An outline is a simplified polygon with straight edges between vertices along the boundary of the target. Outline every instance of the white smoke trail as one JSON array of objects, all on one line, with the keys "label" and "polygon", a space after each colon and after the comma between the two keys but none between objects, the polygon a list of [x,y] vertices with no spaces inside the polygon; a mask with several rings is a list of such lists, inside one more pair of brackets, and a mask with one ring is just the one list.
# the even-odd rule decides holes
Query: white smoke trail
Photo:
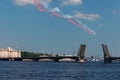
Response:
[{"label": "white smoke trail", "polygon": [[90,34],[91,32],[93,35],[97,35],[96,34],[93,30],[89,28],[84,24],[81,24],[83,23],[78,20],[76,20],[82,27],[83,25],[85,29],[86,28],[89,32],[90,30]]}]

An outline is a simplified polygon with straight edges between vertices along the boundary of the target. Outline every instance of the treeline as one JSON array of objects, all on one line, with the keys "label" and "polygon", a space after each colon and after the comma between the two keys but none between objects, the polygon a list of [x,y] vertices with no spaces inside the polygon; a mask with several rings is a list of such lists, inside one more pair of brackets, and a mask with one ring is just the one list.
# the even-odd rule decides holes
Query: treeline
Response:
[{"label": "treeline", "polygon": [[51,56],[49,54],[40,52],[41,53],[29,52],[25,51],[21,51],[21,57],[34,57],[47,56]]}]

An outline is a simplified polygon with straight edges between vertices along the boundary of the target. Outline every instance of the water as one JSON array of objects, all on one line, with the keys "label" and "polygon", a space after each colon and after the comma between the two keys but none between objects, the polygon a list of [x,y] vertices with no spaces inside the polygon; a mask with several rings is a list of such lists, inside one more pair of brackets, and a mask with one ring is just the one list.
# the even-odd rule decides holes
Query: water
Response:
[{"label": "water", "polygon": [[14,62],[4,61],[0,61],[0,80],[120,80],[120,62],[118,62],[110,64],[105,64],[102,62],[89,62],[83,63],[69,62],[37,62]]}]

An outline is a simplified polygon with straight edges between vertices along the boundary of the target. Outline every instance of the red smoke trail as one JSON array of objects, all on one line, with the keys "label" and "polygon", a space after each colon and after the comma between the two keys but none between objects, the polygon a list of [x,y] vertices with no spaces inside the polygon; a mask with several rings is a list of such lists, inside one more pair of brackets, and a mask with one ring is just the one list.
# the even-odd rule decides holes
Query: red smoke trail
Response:
[{"label": "red smoke trail", "polygon": [[61,17],[62,16],[55,11],[52,11],[51,13],[52,15],[57,17]]},{"label": "red smoke trail", "polygon": [[47,10],[43,8],[43,5],[41,4],[40,3],[38,0],[30,0],[34,2],[38,10],[42,12],[46,12]]}]

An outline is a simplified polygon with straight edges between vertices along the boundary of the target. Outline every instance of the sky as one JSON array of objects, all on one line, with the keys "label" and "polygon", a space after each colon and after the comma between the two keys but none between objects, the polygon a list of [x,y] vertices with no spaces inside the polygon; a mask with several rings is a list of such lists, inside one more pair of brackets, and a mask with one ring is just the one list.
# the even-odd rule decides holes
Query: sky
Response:
[{"label": "sky", "polygon": [[[120,0],[68,0],[37,0],[42,6],[43,7],[39,8],[41,6],[36,6],[36,4],[34,0],[0,0],[0,48],[3,48],[9,46],[13,48],[14,49],[25,51],[40,52],[55,53],[60,54],[76,54],[81,44],[85,44],[87,45],[85,54],[87,55],[85,56],[95,56],[99,55],[103,58],[102,44],[107,44],[110,53],[114,56],[120,56],[120,4]],[[89,31],[85,31],[84,29],[79,27],[75,24],[73,24],[67,19],[73,19],[77,21],[79,20],[81,24],[89,29]],[[54,11],[59,15],[60,13],[60,17],[53,14],[52,15],[52,11]],[[90,32],[91,30],[95,33],[91,35]],[[42,8],[47,11],[41,11]]]}]

